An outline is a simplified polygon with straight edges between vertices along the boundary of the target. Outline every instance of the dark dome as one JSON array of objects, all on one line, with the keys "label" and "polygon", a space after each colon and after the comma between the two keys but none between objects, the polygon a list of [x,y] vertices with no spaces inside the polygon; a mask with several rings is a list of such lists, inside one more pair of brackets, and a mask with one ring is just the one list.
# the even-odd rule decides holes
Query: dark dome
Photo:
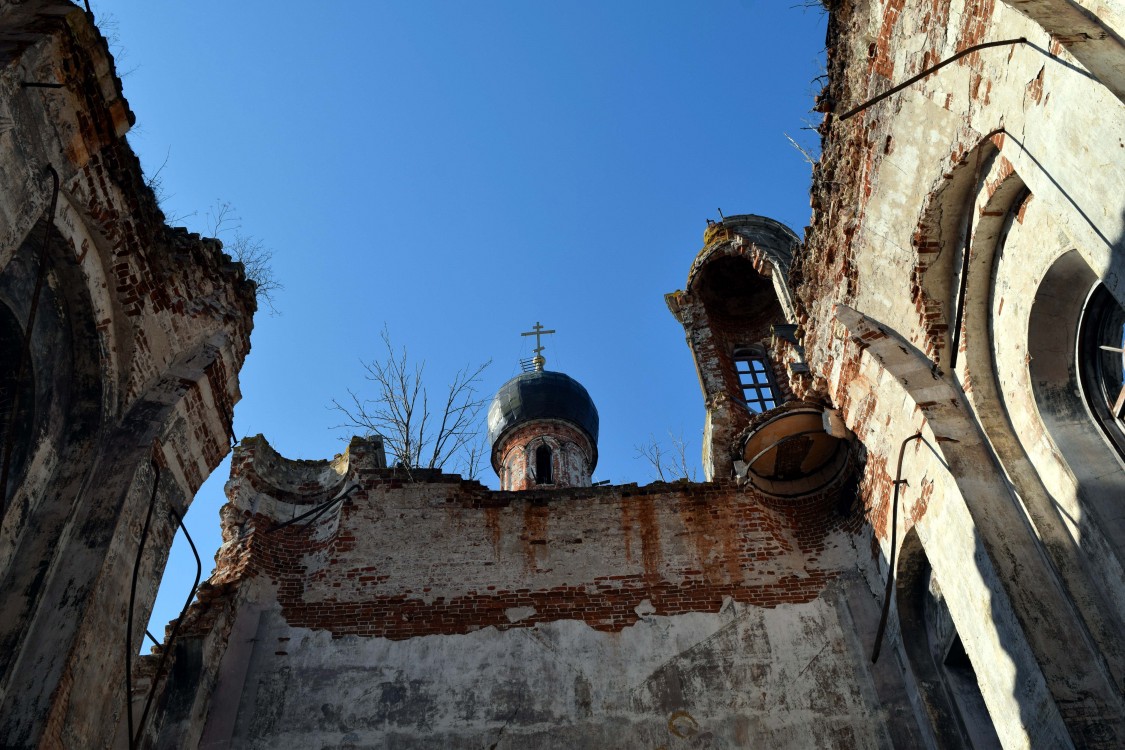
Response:
[{"label": "dark dome", "polygon": [[519,425],[536,419],[555,419],[569,422],[586,433],[594,446],[595,454],[591,470],[596,463],[596,450],[599,427],[599,415],[585,387],[565,374],[548,371],[535,371],[521,374],[505,383],[498,391],[490,406],[488,414],[488,435],[490,448],[496,445],[506,432]]}]

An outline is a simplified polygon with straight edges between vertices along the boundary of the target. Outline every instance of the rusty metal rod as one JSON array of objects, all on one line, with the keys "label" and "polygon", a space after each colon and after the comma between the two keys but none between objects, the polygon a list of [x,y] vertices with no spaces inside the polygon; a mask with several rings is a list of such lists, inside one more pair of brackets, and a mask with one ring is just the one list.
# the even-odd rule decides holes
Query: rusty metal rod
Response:
[{"label": "rusty metal rod", "polygon": [[[757,453],[751,460],[747,462],[747,471],[753,471],[753,465],[769,451],[789,441],[812,434],[823,434],[827,432],[822,428],[820,429],[806,430],[791,434],[778,439]],[[754,472],[758,476],[764,479],[768,478]]]},{"label": "rusty metal rod", "polygon": [[52,165],[48,165],[47,169],[53,180],[52,197],[39,253],[37,274],[18,362],[14,383],[12,405],[8,421],[5,427],[2,469],[0,467],[0,519],[4,518],[7,488],[14,446],[14,427],[18,414],[20,395],[20,385],[30,358],[31,339],[39,301],[46,276],[47,249],[49,244],[60,186],[59,175]]},{"label": "rusty metal rod", "polygon": [[302,514],[270,528],[266,533],[272,533],[297,522],[313,516],[305,526],[307,526],[328,510],[331,506],[344,500],[360,487],[358,483],[351,486],[340,495],[316,506]]},{"label": "rusty metal rod", "polygon": [[924,439],[923,434],[919,432],[903,440],[900,446],[891,510],[892,520],[892,530],[887,581],[885,591],[881,615],[876,635],[871,660],[873,664],[877,661],[881,648],[882,641],[889,614],[890,603],[895,577],[895,567],[897,536],[897,513],[899,493],[899,487],[904,482],[901,478],[905,449],[908,443],[915,440]]},{"label": "rusty metal rod", "polygon": [[840,116],[838,120],[843,121],[919,81],[946,66],[974,52],[989,48],[1015,44],[1025,44],[1029,42],[1025,37],[989,42],[971,46],[940,62],[926,69],[905,81],[853,108]]},{"label": "rusty metal rod", "polygon": [[174,623],[167,643],[162,650],[159,664],[153,677],[136,732],[136,737],[131,739],[131,747],[139,745],[140,737],[143,733],[146,720],[168,657],[172,650],[181,625],[194,598],[200,582],[202,568],[201,559],[195,544],[187,530],[182,518],[171,506],[169,510],[188,542],[195,558],[197,568],[194,582],[179,616]]}]

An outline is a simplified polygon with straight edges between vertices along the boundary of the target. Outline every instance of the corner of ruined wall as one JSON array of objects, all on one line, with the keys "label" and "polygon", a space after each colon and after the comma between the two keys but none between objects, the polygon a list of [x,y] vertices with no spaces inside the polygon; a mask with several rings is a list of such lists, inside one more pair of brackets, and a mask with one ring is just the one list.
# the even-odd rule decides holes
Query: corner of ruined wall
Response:
[{"label": "corner of ruined wall", "polygon": [[[0,45],[0,121],[11,125],[0,148],[0,270],[47,232],[53,232],[65,257],[51,262],[72,262],[80,269],[86,288],[67,292],[82,297],[94,315],[105,416],[112,423],[124,423],[140,409],[152,413],[152,403],[175,407],[163,416],[165,442],[175,442],[177,477],[189,498],[227,452],[233,406],[240,398],[237,375],[248,353],[255,309],[254,287],[240,266],[222,253],[220,243],[168,227],[138,159],[124,137],[135,118],[123,95],[107,42],[85,12],[73,4],[56,0],[34,0],[0,9],[8,34]],[[49,229],[43,219],[54,195],[51,168],[58,175],[57,207]],[[183,416],[194,428],[173,435]]]},{"label": "corner of ruined wall", "polygon": [[231,467],[231,475],[225,489],[231,505],[243,512],[264,515],[280,522],[286,521],[311,507],[330,500],[344,489],[350,474],[359,468],[352,459],[365,444],[361,443],[349,446],[349,451],[327,460],[299,460],[286,458],[276,451],[262,435],[243,439],[235,449]]},{"label": "corner of ruined wall", "polygon": [[[13,534],[19,543],[32,538],[53,572],[37,591],[52,622],[42,625],[39,641],[59,641],[35,672],[17,675],[35,686],[25,704],[37,706],[21,726],[47,745],[98,744],[114,731],[123,679],[120,655],[104,649],[104,633],[119,631],[131,567],[119,563],[133,559],[150,500],[183,513],[198,487],[229,450],[233,404],[239,399],[238,373],[249,350],[254,308],[254,289],[241,268],[222,255],[219,245],[169,228],[125,135],[135,119],[124,97],[106,41],[80,6],[55,0],[28,0],[0,6],[0,165],[0,272],[21,253],[36,259],[40,245],[66,285],[55,292],[74,305],[57,309],[58,330],[78,331],[73,346],[94,363],[88,376],[101,401],[70,406],[96,412],[97,440],[85,450],[69,432],[54,449],[86,478],[78,497],[57,468],[48,473],[49,495],[69,498],[73,528],[81,530],[73,539],[36,526],[34,505]],[[156,512],[139,570],[136,621],[142,621],[149,609],[175,528],[169,513]],[[66,594],[58,595],[51,577],[73,576]],[[154,493],[150,460],[163,467]],[[55,214],[45,217],[55,195],[53,175],[59,177]]]},{"label": "corner of ruined wall", "polygon": [[[243,609],[252,606],[240,580],[215,583],[213,578],[199,587],[196,598],[179,621],[174,620],[166,626],[164,644],[153,647],[151,654],[140,657],[134,667],[132,702],[138,728],[135,733],[140,739],[138,747],[198,747],[209,714],[215,702],[217,691],[229,686],[220,686],[221,677],[232,638]],[[118,746],[126,746],[124,725],[119,727]]]}]

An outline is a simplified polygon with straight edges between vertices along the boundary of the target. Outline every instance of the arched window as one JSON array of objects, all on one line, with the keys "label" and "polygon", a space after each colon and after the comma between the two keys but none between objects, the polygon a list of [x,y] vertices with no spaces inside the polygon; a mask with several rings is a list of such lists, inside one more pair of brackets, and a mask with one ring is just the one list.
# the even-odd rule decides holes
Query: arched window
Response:
[{"label": "arched window", "polygon": [[541,445],[536,448],[535,455],[535,480],[536,484],[553,484],[552,469],[552,450],[546,445]]},{"label": "arched window", "polygon": [[1088,404],[1110,441],[1125,459],[1125,361],[1125,354],[1121,351],[1125,346],[1125,311],[1104,285],[1098,284],[1089,296],[1083,316],[1079,344],[1078,361],[1082,385]]},{"label": "arched window", "polygon": [[777,407],[776,388],[773,381],[772,368],[762,349],[758,347],[746,347],[735,350],[733,358],[744,400],[749,410],[754,413],[760,413]]}]

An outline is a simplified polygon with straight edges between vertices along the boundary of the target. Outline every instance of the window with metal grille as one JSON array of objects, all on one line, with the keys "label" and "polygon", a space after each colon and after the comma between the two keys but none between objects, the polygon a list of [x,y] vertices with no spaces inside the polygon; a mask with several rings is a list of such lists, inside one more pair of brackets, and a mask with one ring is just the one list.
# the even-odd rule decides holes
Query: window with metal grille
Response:
[{"label": "window with metal grille", "polygon": [[751,412],[758,413],[777,407],[778,402],[770,364],[761,348],[742,348],[734,351],[734,362],[745,402]]},{"label": "window with metal grille", "polygon": [[1125,457],[1125,311],[1105,286],[1099,283],[1088,298],[1083,318],[1080,336],[1078,366],[1088,405],[1110,441],[1121,455]]}]

